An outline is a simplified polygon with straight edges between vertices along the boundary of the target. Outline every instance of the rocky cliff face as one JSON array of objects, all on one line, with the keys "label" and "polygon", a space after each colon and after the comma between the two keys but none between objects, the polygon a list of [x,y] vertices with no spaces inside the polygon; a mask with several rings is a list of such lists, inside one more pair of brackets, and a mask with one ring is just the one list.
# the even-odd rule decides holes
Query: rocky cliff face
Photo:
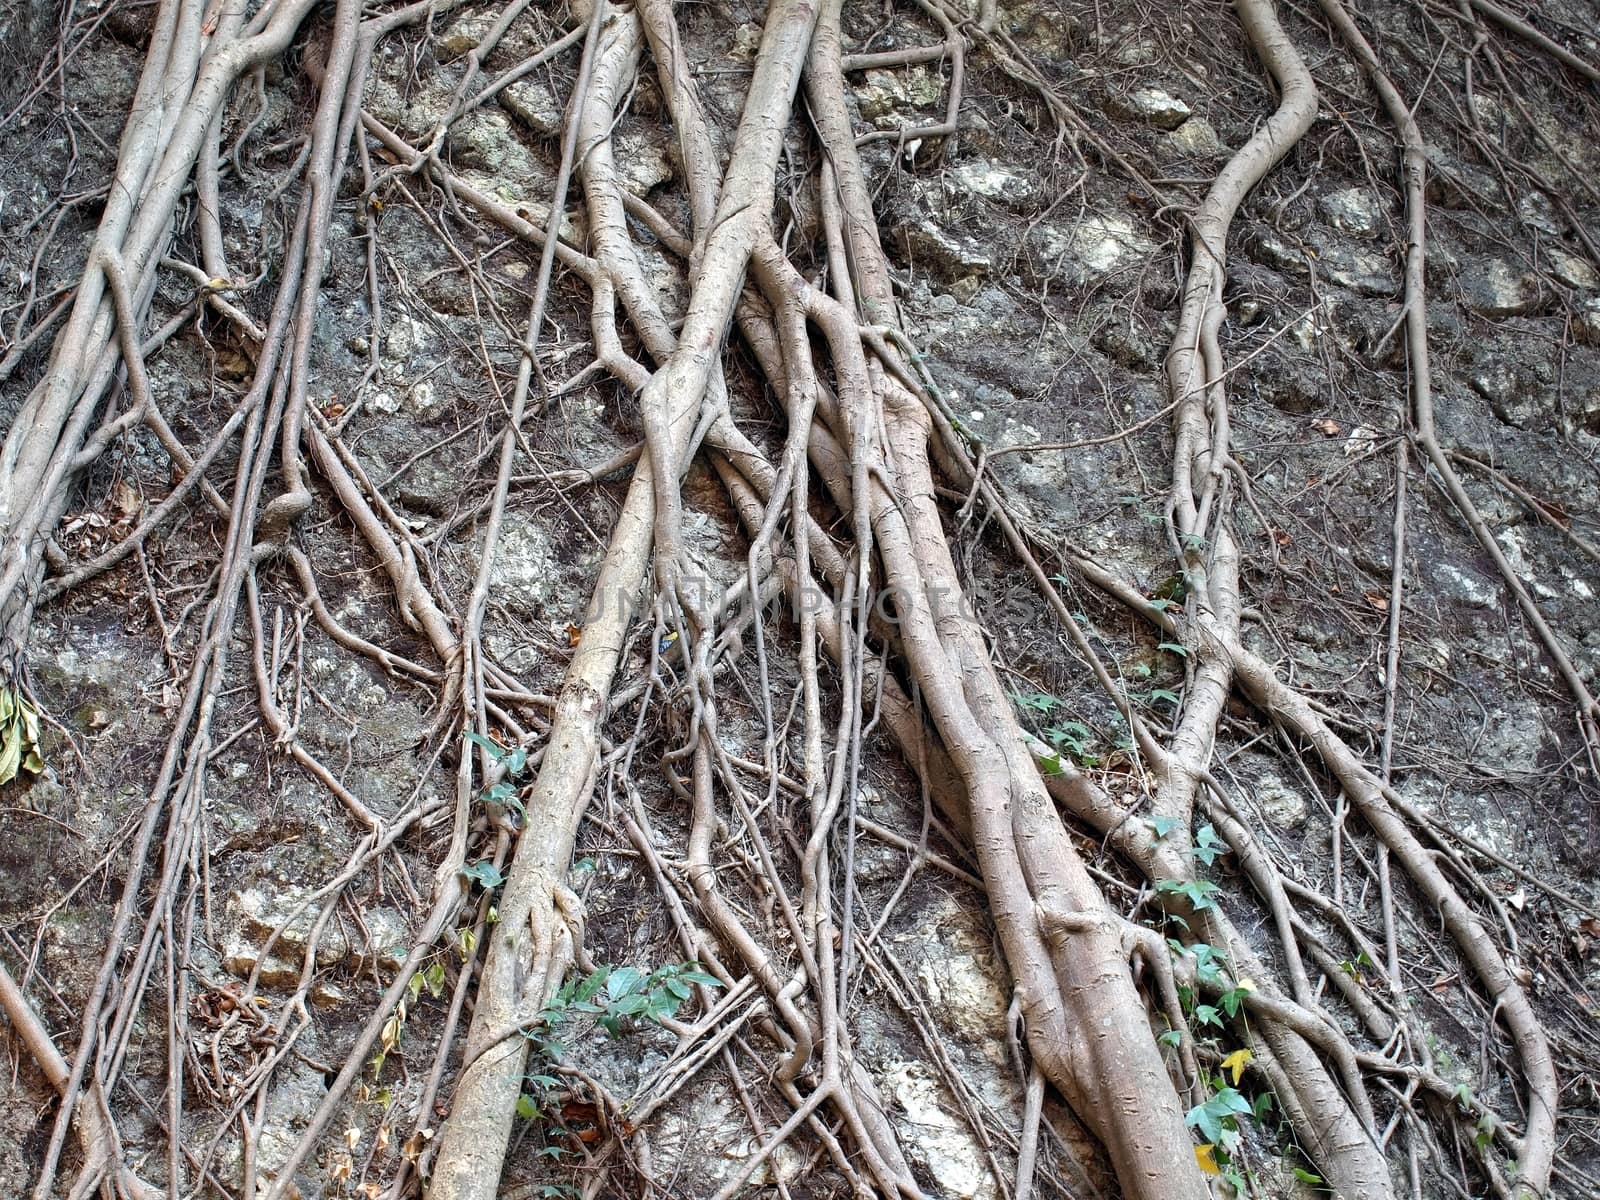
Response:
[{"label": "rocky cliff face", "polygon": [[[1561,1051],[1568,1084],[1562,1195],[1587,1195],[1600,1158],[1593,1139],[1599,787],[1563,685],[1486,554],[1412,447],[1401,287],[1405,226],[1393,135],[1357,69],[1308,8],[1283,15],[1312,62],[1322,101],[1312,133],[1247,201],[1232,229],[1222,301],[1248,642],[1376,759],[1390,702],[1393,786],[1430,821],[1442,855],[1469,864]],[[1179,308],[1187,214],[1275,102],[1225,7],[1018,1],[966,55],[956,134],[920,132],[944,120],[953,77],[944,61],[852,71],[854,114],[906,327],[951,416],[1045,546],[1078,547],[1112,562],[1143,596],[1162,596],[1175,561],[1162,516],[1172,448],[1161,372]],[[1600,108],[1595,85],[1497,23],[1475,27],[1440,7],[1384,2],[1361,14],[1421,124],[1429,152],[1427,286],[1439,437],[1501,551],[1592,688],[1600,678]],[[261,730],[242,628],[236,686],[223,695],[198,844],[183,1053],[193,1059],[182,1140],[214,1176],[206,1196],[239,1186],[247,1156],[270,1177],[322,1100],[337,1064],[415,938],[448,824],[436,814],[361,871],[313,936],[319,894],[361,851],[365,830]],[[441,595],[466,603],[494,469],[485,452],[516,370],[537,252],[475,217],[435,182],[403,175],[381,196],[363,194],[352,166],[338,201],[309,364],[319,422],[339,429]],[[174,710],[224,526],[196,501],[138,556],[39,611],[28,680],[53,722],[46,776],[0,790],[0,952],[68,1051],[137,818]],[[881,738],[870,743],[852,810],[858,927],[872,930],[886,965],[846,989],[856,1056],[928,1195],[1007,1198],[1024,1104],[1008,987],[970,855],[930,813],[908,764]],[[154,10],[118,1],[56,12],[26,0],[0,11],[0,422],[13,421],[50,341],[24,342],[75,284],[92,236]],[[569,474],[612,461],[641,437],[632,396],[590,373],[586,298],[561,276],[538,364],[545,387],[499,547],[484,644],[530,693],[554,693],[574,645],[621,487]],[[434,692],[332,637],[287,567],[260,578],[267,672],[299,738],[345,789],[388,814],[453,795],[454,746],[440,747]],[[954,491],[946,511],[975,610],[1033,731],[1130,805],[1147,785],[1110,703],[1069,648],[989,520]],[[1295,886],[1338,899],[1344,918],[1307,907],[1313,940],[1343,938],[1341,920],[1383,943],[1377,848],[1300,746],[1236,700],[1223,713],[1211,765]],[[239,94],[223,125],[224,237],[240,304],[262,321],[290,221],[313,86],[299,67],[328,37],[321,17]],[[387,1184],[409,1132],[444,1115],[415,1112],[462,952],[446,936],[430,976],[299,1186],[307,1198]],[[711,1196],[787,1116],[736,1043],[728,1059],[663,1104],[642,1137],[663,1195]],[[575,59],[532,72],[456,123],[439,148],[453,176],[542,225]],[[1400,885],[1397,951],[1432,1071],[1505,1112],[1516,1110],[1491,1017],[1425,907]],[[623,833],[635,797],[604,773],[575,874],[596,961],[653,968],[684,955],[645,860]],[[149,298],[149,330],[187,313],[149,361],[151,390],[181,441],[201,446],[248,386],[255,356],[172,270]],[[417,144],[432,136],[495,9],[473,5],[381,42],[365,92],[370,115]],[[298,535],[334,621],[399,656],[427,658],[347,519],[322,491]],[[64,564],[86,561],[135,527],[178,478],[156,438],[136,427],[85,474],[55,543]],[[1187,683],[1185,662],[1078,580],[1064,585],[1077,620],[1158,729]],[[721,0],[680,13],[708,113],[724,137],[736,118],[763,12]],[[689,213],[658,88],[644,75],[615,134],[627,191],[684,228]],[[622,1100],[656,1094],[676,1038],[646,1021],[619,1036],[575,1025],[562,1060]],[[555,1098],[517,1143],[504,1195],[583,1185],[593,1102]],[[163,1144],[166,1002],[157,1000],[129,1031],[117,1109],[131,1160]],[[687,476],[690,551],[722,587],[742,579],[747,544],[712,472],[698,465]],[[1053,1098],[1036,1191],[1078,1197],[1110,1186],[1102,1155]],[[0,1111],[0,1193],[22,1194],[47,1137],[45,1085],[24,1065],[24,1102]],[[846,1194],[821,1141],[800,1139],[764,1165],[748,1186],[798,1196]],[[1265,1116],[1240,1152],[1261,1195],[1314,1195],[1306,1163]],[[852,54],[937,42],[940,28],[915,11],[847,13]],[[1354,1032],[1362,994],[1383,996],[1378,963],[1331,951],[1312,966],[1320,992],[1356,995],[1336,1018]],[[1569,0],[1538,6],[1537,23],[1574,55],[1600,64],[1600,7]],[[1386,673],[1398,463],[1407,483],[1399,678]],[[781,445],[771,398],[749,361],[734,355],[732,409]],[[286,1042],[276,1004],[305,1003],[262,1107],[230,1114],[231,1093]],[[549,13],[528,11],[486,63],[491,75],[515,66],[560,32]],[[1118,906],[1147,914],[1147,884],[1087,835],[1083,845]],[[1215,868],[1259,952],[1274,955],[1266,917],[1231,857]],[[645,784],[668,870],[678,871],[686,819],[658,777]],[[780,197],[779,238],[808,245],[820,226],[816,195],[799,181]],[[680,317],[686,288],[669,248],[639,227],[665,310]],[[1434,1195],[1470,1132],[1420,1153],[1424,1194]],[[749,855],[734,864],[757,923],[780,925]],[[797,835],[783,802],[760,818],[783,853]],[[730,744],[759,734],[759,711],[730,702]],[[754,686],[751,659],[721,677],[731,698]],[[196,260],[188,200],[174,252]],[[209,477],[225,489],[237,451],[226,449]],[[586,217],[574,206],[565,232],[582,246]],[[778,672],[773,695],[787,707],[796,678]],[[624,708],[607,736],[634,736]],[[791,161],[813,155],[797,127]],[[394,158],[369,140],[374,170]]]}]

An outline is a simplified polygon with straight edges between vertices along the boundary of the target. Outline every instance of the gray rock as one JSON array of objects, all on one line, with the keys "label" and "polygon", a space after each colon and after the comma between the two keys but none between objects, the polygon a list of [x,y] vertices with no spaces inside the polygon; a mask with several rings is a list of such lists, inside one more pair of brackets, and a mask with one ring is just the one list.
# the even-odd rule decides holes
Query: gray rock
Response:
[{"label": "gray rock", "polygon": [[1428,159],[1426,198],[1431,203],[1447,209],[1471,208],[1477,205],[1499,203],[1500,190],[1498,180],[1490,172],[1459,160],[1436,147],[1429,146],[1426,151]]},{"label": "gray rock", "polygon": [[1495,414],[1506,423],[1520,429],[1530,429],[1540,422],[1548,406],[1543,402],[1545,389],[1532,371],[1513,359],[1497,354],[1488,357],[1483,366],[1469,377],[1469,386],[1488,401]]},{"label": "gray rock", "polygon": [[[269,1180],[286,1162],[328,1091],[321,1072],[292,1056],[278,1072],[269,1091],[264,1121],[257,1134],[256,1167]],[[236,1139],[229,1139],[218,1155],[218,1166],[224,1181],[242,1182],[242,1149]],[[297,1194],[298,1189],[290,1188],[290,1195]]]},{"label": "gray rock", "polygon": [[1380,253],[1318,238],[1321,243],[1319,256],[1321,272],[1332,283],[1365,296],[1381,296],[1393,294],[1399,288],[1399,279],[1387,257]]},{"label": "gray rock", "polygon": [[923,65],[901,70],[873,70],[868,72],[856,91],[862,117],[877,124],[881,128],[892,128],[900,123],[901,114],[913,110],[934,107],[944,96],[944,85],[940,77]]},{"label": "gray rock", "polygon": [[1175,130],[1191,118],[1192,110],[1184,101],[1159,88],[1141,87],[1124,96],[1113,97],[1107,106],[1112,115],[1139,121],[1165,131]]},{"label": "gray rock", "polygon": [[922,1166],[938,1185],[936,1194],[958,1200],[990,1200],[998,1194],[982,1148],[973,1137],[955,1102],[925,1062],[900,1062],[888,1071],[883,1087],[896,1100],[895,1126],[909,1160]]},{"label": "gray rock", "polygon": [[[440,58],[446,61],[462,57],[474,50],[498,18],[497,11],[466,13],[459,17],[437,36],[434,43]],[[542,46],[536,22],[518,20],[510,25],[493,52],[492,59],[513,62],[529,57]]]},{"label": "gray rock", "polygon": [[1541,192],[1529,191],[1519,196],[1517,203],[1517,214],[1523,224],[1552,237],[1560,236],[1563,231],[1563,224],[1549,198]]},{"label": "gray rock", "polygon": [[1470,260],[1463,268],[1459,278],[1462,298],[1469,309],[1482,316],[1500,318],[1526,314],[1536,307],[1540,298],[1540,287],[1536,277],[1519,271],[1512,264],[1500,259]]},{"label": "gray rock", "polygon": [[1290,829],[1297,828],[1305,821],[1308,805],[1305,795],[1275,770],[1267,769],[1258,778],[1255,785],[1254,798],[1263,815],[1270,821],[1281,828]]},{"label": "gray rock", "polygon": [[930,273],[937,278],[947,282],[975,275],[987,275],[995,265],[986,248],[966,237],[946,230],[929,217],[896,226],[895,233],[900,249],[915,270]]},{"label": "gray rock", "polygon": [[941,1022],[974,1040],[982,1040],[1002,1028],[1010,993],[998,983],[990,933],[970,910],[948,897],[925,913],[914,930],[896,935],[897,952],[916,975],[933,1009],[941,1014]]},{"label": "gray rock", "polygon": [[1089,216],[1069,227],[1051,224],[1040,225],[1035,231],[1035,238],[1049,269],[1064,271],[1077,285],[1093,282],[1152,253],[1156,244],[1138,232],[1127,218],[1117,214],[1097,215]]},{"label": "gray rock", "polygon": [[635,131],[623,131],[616,136],[615,157],[622,184],[631,193],[641,198],[673,178],[674,170],[670,154],[662,138],[649,136]]},{"label": "gray rock", "polygon": [[1549,247],[1546,251],[1548,273],[1558,281],[1570,287],[1587,291],[1600,290],[1600,274],[1587,260],[1558,247]]},{"label": "gray rock", "polygon": [[1319,200],[1318,206],[1324,217],[1335,229],[1361,237],[1368,238],[1376,236],[1380,229],[1382,216],[1381,209],[1369,190],[1364,188],[1348,188],[1324,194]]},{"label": "gray rock", "polygon": [[1477,757],[1495,769],[1509,775],[1532,776],[1538,774],[1540,753],[1547,748],[1555,749],[1557,740],[1552,730],[1545,725],[1542,715],[1534,710],[1508,707],[1492,709],[1477,748]]},{"label": "gray rock", "polygon": [[1160,364],[1164,348],[1158,345],[1142,325],[1113,320],[1098,325],[1092,337],[1092,344],[1115,363],[1131,370],[1145,372],[1153,370]]},{"label": "gray rock", "polygon": [[1197,117],[1188,120],[1158,141],[1157,146],[1157,156],[1170,161],[1191,158],[1216,158],[1227,152],[1228,148],[1221,140],[1214,126],[1206,119]]},{"label": "gray rock", "polygon": [[1499,603],[1499,589],[1496,584],[1475,571],[1441,560],[1432,562],[1431,573],[1434,584],[1443,595],[1475,608],[1490,609]]},{"label": "gray rock", "polygon": [[470,53],[494,24],[496,17],[487,13],[470,13],[460,17],[435,39],[435,45],[441,58],[448,61]]},{"label": "gray rock", "polygon": [[[259,982],[266,987],[285,988],[297,985],[302,962],[319,909],[317,902],[310,902],[303,912],[295,912],[311,898],[312,890],[278,878],[268,886],[243,886],[229,896],[225,908],[230,927],[221,946],[223,968],[243,979],[260,965]],[[333,918],[323,928],[317,942],[315,960],[318,967],[359,966],[372,961],[384,973],[399,969],[408,949],[408,931],[403,917],[391,908],[364,909],[362,917],[367,937],[349,937],[345,923]],[[281,925],[282,931],[267,951],[267,941]]]},{"label": "gray rock", "polygon": [[1043,3],[1022,1],[1005,7],[1011,17],[1010,30],[1012,36],[1030,47],[1030,52],[1036,56],[1059,63],[1065,62],[1068,56],[1084,44],[1085,28],[1080,19],[1061,4],[1048,0]]},{"label": "gray rock", "polygon": [[1037,181],[1026,174],[981,160],[970,160],[959,164],[943,174],[946,188],[1010,205],[1023,205],[1037,194]]},{"label": "gray rock", "polygon": [[481,110],[463,116],[452,129],[451,139],[456,166],[481,170],[520,181],[532,181],[543,174],[530,153],[517,136],[510,119],[502,112],[495,110]]},{"label": "gray rock", "polygon": [[550,91],[541,81],[526,79],[510,85],[500,95],[500,105],[517,120],[539,134],[549,137],[560,136],[563,122],[562,108]]},{"label": "gray rock", "polygon": [[535,618],[542,612],[556,577],[552,545],[546,528],[517,513],[508,513],[501,528],[490,578],[496,600],[509,610]]},{"label": "gray rock", "polygon": [[1581,343],[1592,346],[1600,346],[1600,296],[1584,301],[1575,315],[1573,323],[1573,332],[1576,339]]},{"label": "gray rock", "polygon": [[1292,244],[1268,226],[1259,226],[1250,240],[1256,258],[1263,264],[1281,272],[1301,277],[1308,277],[1310,269],[1305,251],[1300,247]]}]

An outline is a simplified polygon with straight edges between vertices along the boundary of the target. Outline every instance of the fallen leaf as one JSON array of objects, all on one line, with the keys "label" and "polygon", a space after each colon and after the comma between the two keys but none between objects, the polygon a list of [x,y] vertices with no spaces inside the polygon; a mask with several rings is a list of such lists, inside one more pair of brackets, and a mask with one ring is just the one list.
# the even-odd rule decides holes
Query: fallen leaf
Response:
[{"label": "fallen leaf", "polygon": [[433,1136],[433,1129],[424,1126],[413,1132],[402,1145],[401,1152],[408,1161],[415,1162],[428,1142]]},{"label": "fallen leaf", "polygon": [[1527,896],[1524,888],[1520,885],[1517,890],[1507,898],[1507,902],[1519,913],[1523,911],[1527,902]]},{"label": "fallen leaf", "polygon": [[347,1154],[334,1155],[329,1173],[330,1181],[336,1184],[341,1184],[349,1180],[353,1174],[354,1166],[353,1159]]},{"label": "fallen leaf", "polygon": [[573,623],[568,623],[566,627],[566,633],[569,647],[574,647],[578,646],[581,640],[582,630],[581,626]]},{"label": "fallen leaf", "polygon": [[1380,593],[1374,592],[1365,592],[1364,596],[1371,606],[1379,612],[1387,612],[1389,608],[1389,601],[1388,597]]},{"label": "fallen leaf", "polygon": [[1210,1144],[1197,1144],[1194,1149],[1197,1164],[1204,1173],[1212,1175],[1220,1175],[1220,1169],[1214,1158],[1214,1146]]},{"label": "fallen leaf", "polygon": [[1324,419],[1313,423],[1313,427],[1324,435],[1330,437],[1335,436],[1342,432],[1342,428],[1339,423],[1331,419]]},{"label": "fallen leaf", "polygon": [[109,504],[120,520],[127,519],[138,512],[140,505],[139,496],[133,487],[125,480],[119,480],[112,487],[108,497]]}]

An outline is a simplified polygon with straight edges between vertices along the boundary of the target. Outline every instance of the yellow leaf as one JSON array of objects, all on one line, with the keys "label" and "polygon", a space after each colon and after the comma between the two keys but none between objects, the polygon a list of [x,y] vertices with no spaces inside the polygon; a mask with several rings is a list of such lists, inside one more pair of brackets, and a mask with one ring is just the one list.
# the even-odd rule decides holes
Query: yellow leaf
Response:
[{"label": "yellow leaf", "polygon": [[1253,1060],[1253,1053],[1248,1048],[1235,1051],[1223,1059],[1221,1065],[1224,1070],[1231,1070],[1233,1086],[1237,1087],[1247,1064]]},{"label": "yellow leaf", "polygon": [[1195,1156],[1198,1166],[1204,1173],[1212,1175],[1220,1175],[1220,1169],[1215,1161],[1213,1156],[1214,1148],[1213,1144],[1199,1144],[1194,1147]]},{"label": "yellow leaf", "polygon": [[21,763],[23,755],[23,731],[21,723],[16,721],[10,721],[5,724],[0,745],[0,784],[8,783],[14,778]]},{"label": "yellow leaf", "polygon": [[19,769],[35,774],[43,773],[44,765],[38,746],[39,718],[37,710],[15,687],[0,688],[0,784],[8,783],[17,776]]}]

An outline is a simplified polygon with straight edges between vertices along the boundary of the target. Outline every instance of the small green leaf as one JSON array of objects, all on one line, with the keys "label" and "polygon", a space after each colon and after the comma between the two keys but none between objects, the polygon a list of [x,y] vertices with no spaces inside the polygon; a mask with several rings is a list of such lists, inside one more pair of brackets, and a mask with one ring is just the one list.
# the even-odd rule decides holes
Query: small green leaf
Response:
[{"label": "small green leaf", "polygon": [[538,1118],[541,1114],[533,1098],[525,1093],[518,1096],[516,1104],[516,1110],[517,1116],[524,1120],[532,1120]]},{"label": "small green leaf", "polygon": [[474,881],[487,890],[500,886],[504,881],[504,877],[499,869],[493,862],[487,860],[465,866],[461,870],[462,875]]},{"label": "small green leaf", "polygon": [[644,980],[644,974],[635,967],[616,967],[612,972],[607,983],[607,994],[614,1000],[619,1000],[632,994]]},{"label": "small green leaf", "polygon": [[651,1001],[649,996],[643,993],[633,992],[616,1000],[609,1006],[609,1014],[626,1016],[635,1015],[643,1012],[650,1007]]},{"label": "small green leaf", "polygon": [[1475,1145],[1480,1149],[1486,1148],[1493,1139],[1497,1123],[1493,1113],[1485,1112],[1480,1118],[1477,1124],[1477,1131],[1474,1136]]},{"label": "small green leaf", "polygon": [[1212,825],[1206,824],[1196,831],[1194,842],[1193,854],[1196,859],[1208,866],[1214,864],[1216,858],[1227,851],[1228,846],[1217,834]]},{"label": "small green leaf", "polygon": [[1207,880],[1184,881],[1165,879],[1157,882],[1156,887],[1158,892],[1181,895],[1188,900],[1193,911],[1199,912],[1214,908],[1215,904],[1210,897],[1218,890],[1217,885]]},{"label": "small green leaf", "polygon": [[491,759],[497,763],[501,762],[505,756],[505,750],[499,744],[484,736],[474,731],[467,731],[464,736],[467,740],[480,747]]},{"label": "small green leaf", "polygon": [[571,998],[576,1001],[588,1001],[606,985],[611,969],[607,967],[601,966],[592,971],[580,982],[576,986]]},{"label": "small green leaf", "polygon": [[1149,818],[1149,823],[1157,839],[1164,840],[1178,825],[1178,821],[1170,817],[1158,815]]}]

